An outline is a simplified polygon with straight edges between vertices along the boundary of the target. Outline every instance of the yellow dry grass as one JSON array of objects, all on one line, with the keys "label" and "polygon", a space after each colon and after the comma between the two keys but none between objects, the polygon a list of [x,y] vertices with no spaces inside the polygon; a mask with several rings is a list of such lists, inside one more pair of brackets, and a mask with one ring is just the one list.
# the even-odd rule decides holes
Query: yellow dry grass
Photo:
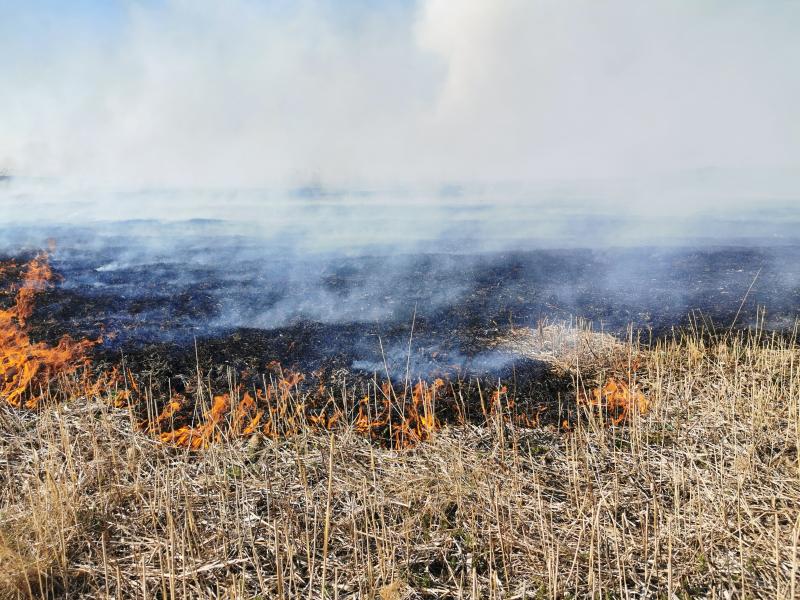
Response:
[{"label": "yellow dry grass", "polygon": [[[98,398],[77,398],[36,412],[0,407],[0,594],[7,597],[124,598],[494,598],[639,597],[796,598],[800,592],[800,350],[796,344],[758,332],[714,340],[699,334],[682,335],[646,348],[577,332],[561,332],[578,340],[588,335],[590,351],[573,342],[574,356],[558,364],[576,377],[575,402],[584,372],[597,378],[636,363],[627,375],[647,394],[648,412],[633,411],[626,426],[613,427],[588,405],[570,432],[520,428],[498,415],[483,426],[447,426],[411,451],[384,450],[344,426],[334,436],[309,429],[282,441],[258,436],[213,445],[200,454],[165,446],[137,428],[131,415]],[[535,331],[518,333],[515,343],[540,353]]]}]

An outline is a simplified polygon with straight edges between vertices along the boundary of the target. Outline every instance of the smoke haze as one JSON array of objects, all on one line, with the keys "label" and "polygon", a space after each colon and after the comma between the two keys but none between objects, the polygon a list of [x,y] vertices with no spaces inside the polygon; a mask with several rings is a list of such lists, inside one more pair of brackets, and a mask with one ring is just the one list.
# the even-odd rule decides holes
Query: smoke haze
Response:
[{"label": "smoke haze", "polygon": [[[394,2],[281,2],[182,0],[60,4],[42,1],[3,4],[0,22],[0,168],[19,176],[42,177],[77,186],[215,188],[330,186],[348,189],[564,181],[626,181],[623,195],[615,187],[609,197],[641,201],[642,190],[663,189],[663,177],[690,189],[709,168],[721,184],[702,196],[722,203],[745,175],[754,200],[796,199],[800,161],[800,3],[793,1],[617,1],[489,0]],[[655,196],[647,201],[671,207],[675,196]]]},{"label": "smoke haze", "polygon": [[363,360],[372,365],[376,336],[390,335],[387,351],[407,352],[408,326],[418,317],[415,339],[435,353],[452,342],[449,356],[480,356],[483,338],[512,324],[533,325],[541,318],[581,316],[622,330],[628,324],[665,331],[698,308],[727,323],[753,324],[759,303],[770,306],[773,327],[791,327],[800,296],[797,260],[800,237],[800,2],[743,0],[576,0],[260,1],[252,0],[0,1],[0,176],[0,248],[0,257],[31,255],[54,237],[53,265],[64,278],[49,307],[84,336],[94,335],[98,322],[116,335],[114,344],[159,342],[255,327],[307,340],[308,353],[355,348],[368,333]]}]

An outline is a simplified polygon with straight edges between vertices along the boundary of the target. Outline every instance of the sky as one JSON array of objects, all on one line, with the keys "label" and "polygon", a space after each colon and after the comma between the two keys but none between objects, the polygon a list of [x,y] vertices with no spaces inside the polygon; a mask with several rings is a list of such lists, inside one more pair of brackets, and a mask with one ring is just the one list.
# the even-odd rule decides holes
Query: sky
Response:
[{"label": "sky", "polygon": [[669,177],[676,173],[753,173],[762,180],[781,179],[794,192],[800,169],[800,5],[797,0],[386,0],[284,0],[11,1],[0,0],[0,171],[87,185],[252,188],[314,185],[338,187],[468,185],[573,180],[622,180]]}]

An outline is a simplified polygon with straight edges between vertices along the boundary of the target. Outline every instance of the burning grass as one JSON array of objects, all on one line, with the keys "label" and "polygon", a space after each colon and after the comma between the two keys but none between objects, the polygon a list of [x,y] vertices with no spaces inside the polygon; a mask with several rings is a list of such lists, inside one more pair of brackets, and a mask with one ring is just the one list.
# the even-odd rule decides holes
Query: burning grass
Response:
[{"label": "burning grass", "polygon": [[[8,309],[0,309],[0,398],[13,406],[24,406],[28,408],[34,408],[47,397],[54,395],[51,386],[60,377],[65,384],[65,378],[80,371],[89,364],[88,351],[96,342],[88,340],[76,341],[64,335],[55,346],[31,341],[25,324],[33,313],[35,296],[50,285],[53,275],[47,260],[47,254],[42,253],[28,263],[22,273],[21,282],[17,287],[14,303]],[[0,269],[0,277],[17,267],[13,262]]]},{"label": "burning grass", "polygon": [[[74,370],[37,370],[38,381],[62,402],[34,402],[35,411],[0,402],[0,597],[231,598],[382,598],[733,597],[796,598],[800,582],[800,349],[795,343],[759,332],[714,338],[692,332],[646,347],[577,328],[543,324],[538,330],[512,332],[501,344],[510,351],[547,360],[555,374],[572,382],[559,401],[570,409],[568,423],[544,421],[542,412],[502,385],[478,391],[472,408],[452,381],[373,383],[366,395],[342,385],[342,391],[273,365],[259,387],[231,378],[227,390],[212,390],[199,373],[194,387],[159,398],[152,383],[123,369],[95,373],[88,383],[83,368],[88,345]],[[8,320],[25,339],[24,322],[15,311]]]},{"label": "burning grass", "polygon": [[[401,452],[370,443],[354,423],[343,421],[334,435],[310,424],[289,438],[259,433],[210,445],[200,454],[178,450],[141,431],[135,415],[99,399],[63,403],[35,412],[2,407],[0,524],[5,595],[23,597],[43,589],[62,597],[313,597],[520,597],[646,596],[794,598],[800,581],[800,467],[798,460],[800,417],[800,348],[755,334],[712,343],[693,336],[668,341],[641,353],[641,382],[648,390],[648,412],[632,412],[625,427],[609,427],[592,406],[583,404],[569,431],[521,427],[497,412],[482,425],[448,425],[412,449]],[[223,437],[236,426],[237,400],[232,400]]]},{"label": "burning grass", "polygon": [[[43,252],[21,267],[13,262],[3,264],[3,276],[17,272],[21,283],[8,285],[6,294],[15,294],[10,307],[0,311],[0,399],[16,407],[36,408],[46,400],[98,396],[107,397],[116,407],[127,406],[139,415],[139,428],[155,435],[160,441],[194,450],[207,449],[213,442],[260,433],[272,438],[293,436],[308,428],[332,430],[350,426],[365,437],[397,449],[409,448],[428,439],[446,423],[462,424],[499,417],[520,426],[539,427],[546,412],[550,422],[569,430],[570,422],[551,406],[522,401],[503,384],[488,392],[467,382],[438,378],[431,381],[374,382],[357,404],[324,384],[300,386],[307,379],[319,380],[318,374],[306,375],[281,369],[280,364],[269,364],[270,379],[256,380],[251,390],[232,384],[220,393],[199,377],[193,395],[170,392],[165,401],[143,384],[135,374],[119,365],[107,370],[92,368],[89,350],[101,340],[76,340],[64,335],[55,346],[31,341],[26,323],[34,311],[35,296],[50,287],[54,275]],[[576,376],[584,346],[596,357],[591,346],[599,340],[609,347],[597,350],[612,363],[605,364],[592,389],[584,389],[578,396],[579,402],[593,407],[617,426],[628,419],[631,407],[644,413],[647,403],[633,379],[635,370],[613,338],[549,325],[539,327],[538,348],[532,351],[524,333],[514,331],[503,344],[517,354],[543,359],[561,377],[584,386],[586,379]]]}]

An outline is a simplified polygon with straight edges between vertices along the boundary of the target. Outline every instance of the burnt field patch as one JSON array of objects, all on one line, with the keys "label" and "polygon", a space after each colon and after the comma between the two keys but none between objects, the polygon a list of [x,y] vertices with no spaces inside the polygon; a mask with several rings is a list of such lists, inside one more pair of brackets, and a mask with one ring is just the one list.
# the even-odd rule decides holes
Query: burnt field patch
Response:
[{"label": "burnt field patch", "polygon": [[[169,431],[189,431],[178,441],[205,445],[204,433],[218,435],[220,419],[233,417],[233,429],[245,434],[278,409],[269,398],[280,396],[296,417],[328,428],[338,421],[361,424],[371,436],[402,447],[409,439],[392,437],[408,423],[407,411],[419,413],[414,434],[419,440],[442,423],[482,423],[497,410],[519,424],[570,428],[577,415],[576,398],[607,407],[603,381],[631,382],[637,367],[621,355],[598,368],[599,359],[614,343],[596,352],[573,332],[554,346],[551,324],[581,318],[580,330],[604,331],[609,340],[633,337],[645,347],[694,323],[713,336],[716,322],[720,332],[753,326],[788,334],[800,305],[798,279],[792,268],[800,257],[798,247],[737,247],[544,250],[476,254],[434,254],[270,259],[229,241],[213,250],[197,245],[181,254],[165,252],[126,256],[123,245],[67,246],[46,256],[23,251],[2,261],[3,307],[10,311],[27,285],[36,298],[28,307],[16,354],[23,356],[28,348],[43,348],[43,360],[26,385],[35,399],[59,372],[48,351],[81,339],[78,356],[99,378],[90,385],[116,389],[148,430],[169,420]],[[47,260],[48,280],[25,284],[28,266]],[[623,419],[631,403],[625,383],[615,409],[610,419]],[[563,353],[587,352],[592,368],[565,363]],[[195,423],[204,421],[211,426],[198,432]],[[235,413],[241,400],[248,411]]]},{"label": "burnt field patch", "polygon": [[[620,335],[630,326],[656,338],[691,323],[693,314],[707,325],[748,327],[756,322],[759,306],[766,310],[764,327],[774,330],[791,329],[800,303],[800,247],[772,247],[645,248],[593,250],[547,250],[470,255],[438,254],[395,256],[276,258],[234,245],[221,246],[213,252],[194,249],[178,255],[152,255],[125,260],[121,248],[101,246],[91,249],[64,248],[55,252],[50,260],[59,280],[39,295],[30,323],[32,338],[53,340],[67,333],[75,338],[103,335],[98,356],[160,355],[178,365],[201,354],[221,363],[248,365],[273,361],[305,371],[328,367],[374,372],[432,374],[456,366],[470,373],[493,372],[503,366],[486,354],[494,339],[514,327],[531,327],[541,320],[586,319],[597,329]],[[24,264],[27,254],[21,253],[16,262]]]},{"label": "burnt field patch", "polygon": [[[507,377],[514,372],[515,358],[496,352],[497,340],[515,328],[534,327],[540,322],[582,318],[597,329],[623,337],[630,326],[648,342],[700,320],[705,329],[753,326],[759,318],[759,307],[764,308],[763,328],[790,332],[800,306],[800,246],[716,246],[712,247],[539,250],[492,253],[297,257],[241,238],[210,237],[203,243],[195,238],[160,246],[134,239],[76,239],[73,233],[49,258],[55,274],[53,284],[40,291],[28,323],[31,339],[54,342],[66,334],[75,339],[103,337],[94,350],[97,361],[117,362],[123,355],[130,365],[168,376],[194,373],[199,363],[205,370],[261,371],[272,361],[299,372],[346,370],[366,376],[376,374],[394,379],[447,375]],[[7,250],[0,276],[6,293],[0,302],[13,302],[14,282],[34,250]]]}]

